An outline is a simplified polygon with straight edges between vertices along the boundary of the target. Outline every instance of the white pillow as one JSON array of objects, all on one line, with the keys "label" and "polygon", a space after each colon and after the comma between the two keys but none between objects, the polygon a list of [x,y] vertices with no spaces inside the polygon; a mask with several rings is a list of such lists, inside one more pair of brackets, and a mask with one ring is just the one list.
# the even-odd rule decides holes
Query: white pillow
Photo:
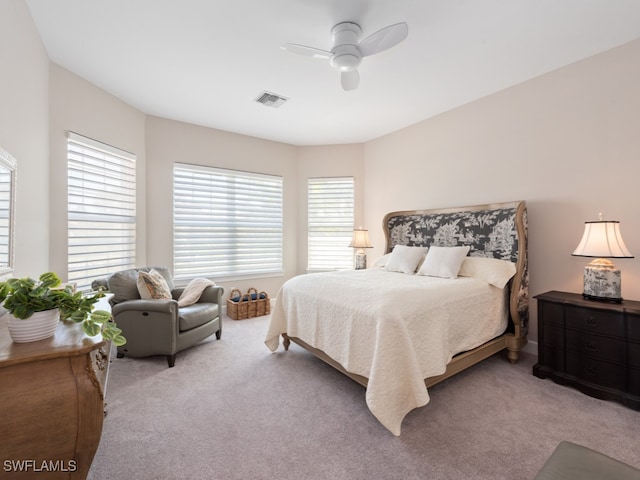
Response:
[{"label": "white pillow", "polygon": [[396,245],[393,250],[384,268],[385,270],[390,271],[411,274],[415,273],[417,267],[424,255],[427,251],[427,247],[418,247],[412,246]]},{"label": "white pillow", "polygon": [[370,268],[382,268],[385,266],[389,259],[392,253],[388,253],[379,258],[374,262],[373,263]]},{"label": "white pillow", "polygon": [[457,278],[460,269],[464,259],[468,253],[470,248],[469,246],[446,247],[431,246],[429,249],[422,265],[417,273],[421,275],[449,278]]},{"label": "white pillow", "polygon": [[502,289],[513,276],[516,272],[516,267],[514,263],[506,260],[502,260],[494,258],[480,257],[466,257],[463,262],[458,276],[474,277],[485,281],[490,284]]}]

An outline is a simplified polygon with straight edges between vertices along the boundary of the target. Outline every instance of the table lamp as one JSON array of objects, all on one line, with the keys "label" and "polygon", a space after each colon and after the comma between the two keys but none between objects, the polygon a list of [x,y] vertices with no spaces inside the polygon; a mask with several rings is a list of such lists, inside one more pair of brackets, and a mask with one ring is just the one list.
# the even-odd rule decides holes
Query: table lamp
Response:
[{"label": "table lamp", "polygon": [[349,246],[356,249],[354,256],[354,261],[355,269],[366,269],[366,255],[363,249],[366,248],[373,248],[369,241],[368,234],[368,230],[360,228],[354,229],[352,238],[351,242]]},{"label": "table lamp", "polygon": [[599,220],[586,222],[582,239],[572,255],[587,257],[594,257],[593,261],[585,266],[583,280],[584,286],[583,297],[588,299],[618,303],[622,302],[621,291],[621,273],[608,258],[634,258],[626,247],[622,238],[619,221],[604,221],[599,213]]}]

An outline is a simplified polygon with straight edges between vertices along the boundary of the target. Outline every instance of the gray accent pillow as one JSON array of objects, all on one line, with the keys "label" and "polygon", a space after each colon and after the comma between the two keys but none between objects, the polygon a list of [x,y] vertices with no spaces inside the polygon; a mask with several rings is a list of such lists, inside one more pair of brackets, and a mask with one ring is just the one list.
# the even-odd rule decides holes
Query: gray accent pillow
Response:
[{"label": "gray accent pillow", "polygon": [[114,295],[111,301],[112,304],[116,304],[128,300],[141,298],[137,288],[137,283],[138,269],[130,269],[112,274],[108,279],[109,291]]}]

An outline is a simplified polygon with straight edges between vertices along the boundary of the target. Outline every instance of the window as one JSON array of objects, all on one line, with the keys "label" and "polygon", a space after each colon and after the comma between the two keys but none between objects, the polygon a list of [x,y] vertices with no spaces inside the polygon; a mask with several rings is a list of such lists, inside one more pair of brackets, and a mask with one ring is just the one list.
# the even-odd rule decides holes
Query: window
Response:
[{"label": "window", "polygon": [[14,214],[15,204],[15,181],[16,159],[0,147],[0,276],[8,274],[13,271],[14,243],[14,222],[15,218]]},{"label": "window", "polygon": [[348,246],[352,238],[354,225],[354,179],[350,177],[338,177],[334,178],[309,178],[308,183],[308,271],[348,269],[353,267],[353,249]]},{"label": "window", "polygon": [[82,290],[88,289],[92,280],[102,277],[110,273],[135,266],[136,186],[136,159],[135,155],[85,137],[69,132],[68,141],[68,281],[76,283],[78,288]]},{"label": "window", "polygon": [[223,277],[258,276],[281,274],[283,270],[283,198],[282,177],[246,172],[183,164],[174,164],[174,275],[176,279],[188,279],[198,277],[211,277],[215,279]]}]

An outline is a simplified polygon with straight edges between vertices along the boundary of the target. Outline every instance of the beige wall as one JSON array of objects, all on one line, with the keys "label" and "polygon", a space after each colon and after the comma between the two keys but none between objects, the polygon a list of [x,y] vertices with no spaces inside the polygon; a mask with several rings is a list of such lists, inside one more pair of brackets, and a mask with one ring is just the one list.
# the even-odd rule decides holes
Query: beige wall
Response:
[{"label": "beige wall", "polygon": [[363,201],[364,189],[364,144],[351,144],[349,145],[338,145],[307,147],[299,147],[298,152],[298,176],[299,182],[297,247],[298,251],[297,262],[297,270],[299,274],[304,273],[307,267],[307,254],[308,250],[307,241],[308,220],[307,215],[307,183],[309,178],[320,177],[354,177],[355,199],[355,226],[368,227],[364,222],[364,205]]},{"label": "beige wall", "polygon": [[147,196],[148,228],[147,259],[149,264],[172,265],[173,253],[172,195],[173,183],[173,162],[180,162],[283,176],[284,202],[284,250],[283,255],[284,276],[255,279],[211,279],[223,286],[228,294],[234,286],[244,291],[251,287],[267,291],[271,296],[275,296],[281,284],[288,278],[297,273],[296,258],[297,188],[296,147],[284,144],[155,117],[148,117],[146,134],[148,163],[147,176]]},{"label": "beige wall", "polygon": [[67,132],[71,131],[135,154],[137,167],[137,223],[136,227],[137,265],[146,264],[146,213],[145,192],[146,180],[145,121],[147,116],[95,86],[56,64],[50,63],[50,147],[49,151],[50,163],[51,212],[50,237],[50,268],[59,273],[61,277],[66,277],[67,267],[67,215],[66,211],[67,191]]},{"label": "beige wall", "polygon": [[17,159],[16,217],[20,219],[20,224],[16,226],[15,239],[15,267],[14,274],[19,276],[38,275],[48,264],[49,219],[48,108],[48,75],[49,61],[26,4],[22,1],[0,1],[0,100],[0,146]]},{"label": "beige wall", "polygon": [[[529,222],[530,293],[534,295],[552,289],[581,292],[583,266],[590,260],[570,255],[581,238],[584,221],[595,220],[601,211],[606,219],[619,220],[626,245],[635,256],[640,256],[640,224],[638,215],[640,164],[640,40],[627,45],[569,66],[368,143],[365,147],[365,221],[370,227],[376,253],[381,254],[384,247],[381,220],[385,213],[395,210],[471,205],[523,199],[527,201]],[[640,260],[623,258],[615,263],[622,269],[622,296],[631,299],[640,299]],[[531,340],[537,339],[535,300],[532,301]]]}]

